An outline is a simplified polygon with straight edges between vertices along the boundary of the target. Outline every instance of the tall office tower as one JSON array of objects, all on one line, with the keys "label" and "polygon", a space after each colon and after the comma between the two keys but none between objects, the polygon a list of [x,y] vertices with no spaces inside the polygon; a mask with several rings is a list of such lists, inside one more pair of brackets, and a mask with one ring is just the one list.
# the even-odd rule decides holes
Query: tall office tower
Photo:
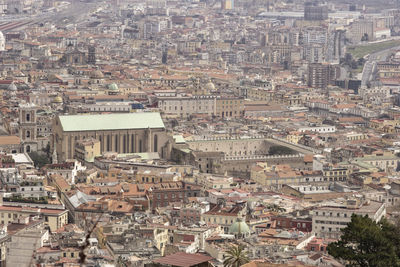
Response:
[{"label": "tall office tower", "polygon": [[304,19],[308,21],[324,20],[328,19],[328,7],[325,5],[319,5],[318,3],[314,2],[306,2],[304,8]]}]

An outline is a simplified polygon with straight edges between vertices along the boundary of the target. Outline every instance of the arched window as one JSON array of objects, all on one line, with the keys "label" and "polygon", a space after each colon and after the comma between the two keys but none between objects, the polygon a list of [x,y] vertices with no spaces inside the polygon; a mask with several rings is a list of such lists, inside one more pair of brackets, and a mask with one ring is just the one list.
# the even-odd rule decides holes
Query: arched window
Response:
[{"label": "arched window", "polygon": [[124,135],[123,138],[123,153],[126,153],[126,144],[127,140],[125,139],[127,139],[127,135]]},{"label": "arched window", "polygon": [[153,143],[154,147],[154,152],[158,152],[158,136],[156,135],[154,135],[154,139]]},{"label": "arched window", "polygon": [[28,131],[26,131],[26,138],[30,138],[31,137],[31,133],[28,129]]},{"label": "arched window", "polygon": [[26,148],[26,152],[29,153],[31,152],[31,149],[29,145],[27,145]]},{"label": "arched window", "polygon": [[27,113],[26,116],[26,121],[29,122],[30,120],[30,113]]}]

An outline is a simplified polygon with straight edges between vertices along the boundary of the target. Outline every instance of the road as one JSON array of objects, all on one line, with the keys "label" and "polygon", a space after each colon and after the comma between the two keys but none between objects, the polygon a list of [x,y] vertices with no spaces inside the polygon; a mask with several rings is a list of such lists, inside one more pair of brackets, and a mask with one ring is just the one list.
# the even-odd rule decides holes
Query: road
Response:
[{"label": "road", "polygon": [[[30,16],[26,15],[24,16],[20,15],[15,16],[7,15],[0,18],[0,25],[2,25],[6,28],[2,30],[4,32],[22,29],[27,26],[33,24],[43,23],[50,22],[61,24],[66,20],[68,20],[64,23],[73,23],[80,20],[86,18],[91,11],[95,10],[101,3],[95,2],[89,2],[73,1],[70,5],[66,5],[64,9],[60,11],[36,14]],[[14,22],[16,26],[12,26]],[[12,25],[8,28],[7,25]]]},{"label": "road", "polygon": [[399,46],[387,49],[377,52],[373,53],[368,56],[368,59],[364,65],[361,77],[361,86],[367,86],[368,82],[372,81],[375,78],[374,75],[376,68],[376,63],[379,61],[383,61],[387,60],[391,53],[396,50],[400,49],[400,46]]},{"label": "road", "polygon": [[100,3],[94,2],[88,2],[74,1],[63,10],[58,12],[49,13],[43,16],[43,15],[38,18],[39,21],[43,23],[44,22],[58,22],[64,19],[68,19],[70,23],[74,21],[80,20],[83,16],[88,16],[88,14],[96,8],[99,4]]}]

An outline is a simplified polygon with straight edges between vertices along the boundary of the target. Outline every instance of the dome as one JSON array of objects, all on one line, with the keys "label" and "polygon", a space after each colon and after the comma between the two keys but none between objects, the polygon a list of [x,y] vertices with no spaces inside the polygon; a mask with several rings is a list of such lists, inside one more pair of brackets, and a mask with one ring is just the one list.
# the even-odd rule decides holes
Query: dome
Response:
[{"label": "dome", "polygon": [[13,81],[8,87],[8,90],[13,91],[17,91],[17,87]]},{"label": "dome", "polygon": [[214,91],[215,89],[215,87],[214,83],[211,82],[211,79],[206,85],[206,89],[209,91]]},{"label": "dome", "polygon": [[119,89],[117,85],[118,84],[113,83],[109,85],[108,84],[108,89],[114,91],[118,91]]},{"label": "dome", "polygon": [[90,73],[90,78],[95,79],[100,79],[104,78],[104,77],[103,73],[99,70],[95,70]]},{"label": "dome", "polygon": [[60,96],[57,96],[53,99],[53,103],[59,103],[57,104],[63,103],[63,101],[61,97]]},{"label": "dome", "polygon": [[249,233],[250,233],[250,229],[248,225],[241,219],[238,218],[237,221],[232,224],[229,229],[229,233],[237,235],[238,234],[245,235]]}]

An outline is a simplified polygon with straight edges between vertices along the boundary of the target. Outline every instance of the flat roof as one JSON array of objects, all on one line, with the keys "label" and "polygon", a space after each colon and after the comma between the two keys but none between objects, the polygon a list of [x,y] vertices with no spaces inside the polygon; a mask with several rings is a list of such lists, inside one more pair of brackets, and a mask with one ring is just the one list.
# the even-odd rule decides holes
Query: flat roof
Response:
[{"label": "flat roof", "polygon": [[175,141],[177,144],[186,143],[186,142],[183,136],[181,135],[173,135],[173,137]]},{"label": "flat roof", "polygon": [[160,113],[152,112],[147,112],[145,113],[132,113],[110,114],[102,114],[80,115],[71,115],[59,116],[60,121],[62,127],[65,132],[84,131],[109,130],[139,129],[154,128],[165,128],[164,124],[160,115]]},{"label": "flat roof", "polygon": [[330,205],[319,207],[318,210],[323,210],[342,211],[347,211],[345,210],[351,211],[355,211],[359,213],[375,213],[385,204],[380,202],[374,201],[369,201],[369,203],[365,203],[359,207],[353,208],[348,208],[345,203],[341,204],[337,203],[333,203]]},{"label": "flat roof", "polygon": [[13,153],[15,154],[10,154],[17,165],[18,164],[33,164],[33,162],[27,154],[23,153]]},{"label": "flat roof", "polygon": [[[35,208],[19,206],[7,206],[7,203],[6,203],[2,206],[0,206],[0,211],[13,211],[30,213],[34,213],[53,214],[58,215],[64,213],[68,211],[65,209],[59,209],[39,208]],[[23,205],[23,203],[20,204]]]}]

